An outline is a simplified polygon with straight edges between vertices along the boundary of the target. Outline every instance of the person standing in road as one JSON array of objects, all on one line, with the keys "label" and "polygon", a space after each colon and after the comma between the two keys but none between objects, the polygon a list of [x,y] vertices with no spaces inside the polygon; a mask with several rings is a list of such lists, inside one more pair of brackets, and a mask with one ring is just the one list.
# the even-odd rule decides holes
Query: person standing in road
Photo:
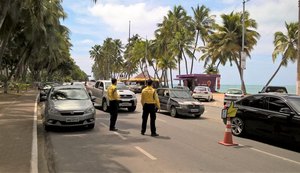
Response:
[{"label": "person standing in road", "polygon": [[153,81],[150,79],[148,80],[147,81],[147,87],[142,90],[141,97],[141,103],[143,107],[142,121],[142,125],[141,134],[144,135],[146,131],[148,117],[150,112],[150,122],[151,136],[159,136],[156,132],[156,127],[155,123],[156,117],[156,109],[160,109],[160,103],[158,97],[158,96],[155,90],[152,86]]},{"label": "person standing in road", "polygon": [[108,96],[110,108],[110,125],[109,130],[112,131],[116,131],[118,130],[115,126],[117,119],[118,115],[118,111],[119,101],[120,97],[117,91],[117,85],[116,87],[117,81],[117,79],[113,78],[111,80],[112,84],[108,87]]}]

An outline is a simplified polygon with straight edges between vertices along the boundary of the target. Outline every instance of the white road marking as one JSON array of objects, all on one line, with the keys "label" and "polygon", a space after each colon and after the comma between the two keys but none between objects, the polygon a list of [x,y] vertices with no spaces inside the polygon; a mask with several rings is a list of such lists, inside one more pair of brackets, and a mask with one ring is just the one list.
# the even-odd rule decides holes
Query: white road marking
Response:
[{"label": "white road marking", "polygon": [[137,146],[134,147],[141,152],[152,160],[157,160],[157,158],[153,156],[152,155],[141,148]]},{"label": "white road marking", "polygon": [[114,132],[114,134],[115,134],[121,138],[122,140],[126,140],[128,138],[126,138],[119,133],[118,132]]},{"label": "white road marking", "polygon": [[102,122],[100,124],[105,127],[108,128],[108,126]]},{"label": "white road marking", "polygon": [[37,103],[39,96],[38,98],[38,94],[35,101],[34,115],[33,124],[33,130],[32,137],[33,135],[32,142],[32,146],[31,159],[30,172],[33,173],[38,173],[38,156],[37,139]]},{"label": "white road marking", "polygon": [[300,162],[295,161],[287,158],[283,157],[273,154],[257,149],[253,148],[250,148],[250,149],[264,154],[277,158],[287,161],[293,163],[300,165]]},{"label": "white road marking", "polygon": [[162,122],[166,123],[166,121],[161,119],[157,118],[157,120]]}]

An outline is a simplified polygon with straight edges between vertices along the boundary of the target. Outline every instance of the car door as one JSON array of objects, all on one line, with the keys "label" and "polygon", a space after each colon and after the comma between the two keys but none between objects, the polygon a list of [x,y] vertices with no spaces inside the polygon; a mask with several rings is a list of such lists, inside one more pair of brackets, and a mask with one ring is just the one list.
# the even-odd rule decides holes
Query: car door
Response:
[{"label": "car door", "polygon": [[161,89],[157,90],[157,91],[160,103],[161,110],[167,110],[167,106],[168,98],[170,97],[166,96],[166,92],[169,90],[166,89]]},{"label": "car door", "polygon": [[297,139],[299,140],[300,139],[299,135],[300,123],[300,117],[293,111],[289,105],[287,105],[283,99],[278,97],[273,97],[271,96],[266,99],[267,101],[268,110],[270,111],[269,118],[271,124],[272,122],[273,128],[273,135],[275,138],[293,140]]},{"label": "car door", "polygon": [[268,117],[269,113],[266,109],[265,102],[265,97],[262,95],[256,95],[248,97],[248,101],[247,106],[244,107],[243,112],[246,118],[246,124],[247,132],[256,134],[261,135],[270,135],[268,134],[272,133],[272,127],[269,123]]}]

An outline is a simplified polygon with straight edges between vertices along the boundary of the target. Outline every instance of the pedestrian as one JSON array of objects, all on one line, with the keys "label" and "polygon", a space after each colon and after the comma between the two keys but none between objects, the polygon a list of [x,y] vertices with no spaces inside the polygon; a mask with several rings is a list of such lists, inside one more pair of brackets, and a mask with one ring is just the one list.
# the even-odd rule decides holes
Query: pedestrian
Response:
[{"label": "pedestrian", "polygon": [[141,103],[143,107],[142,122],[141,134],[144,135],[146,131],[147,126],[147,122],[149,114],[150,112],[150,122],[151,136],[158,136],[160,135],[156,133],[156,127],[155,123],[156,117],[156,110],[159,109],[160,109],[160,103],[156,91],[152,86],[153,81],[150,79],[148,80],[147,81],[147,87],[142,90],[141,97]]},{"label": "pedestrian", "polygon": [[108,96],[110,109],[110,125],[109,130],[112,131],[118,131],[118,130],[115,126],[117,120],[118,114],[119,101],[120,97],[117,91],[117,79],[113,78],[111,80],[112,84],[108,87]]}]

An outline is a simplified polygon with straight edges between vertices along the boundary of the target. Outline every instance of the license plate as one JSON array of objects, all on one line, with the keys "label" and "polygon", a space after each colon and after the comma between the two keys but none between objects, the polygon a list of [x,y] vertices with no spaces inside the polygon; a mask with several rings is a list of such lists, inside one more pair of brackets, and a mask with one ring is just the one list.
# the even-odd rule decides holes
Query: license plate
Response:
[{"label": "license plate", "polygon": [[120,103],[120,106],[131,106],[133,104],[129,103]]},{"label": "license plate", "polygon": [[198,112],[200,110],[198,109],[192,109],[189,111],[194,112]]},{"label": "license plate", "polygon": [[74,117],[72,118],[66,118],[66,122],[79,122],[79,118],[77,117],[78,118]]}]

